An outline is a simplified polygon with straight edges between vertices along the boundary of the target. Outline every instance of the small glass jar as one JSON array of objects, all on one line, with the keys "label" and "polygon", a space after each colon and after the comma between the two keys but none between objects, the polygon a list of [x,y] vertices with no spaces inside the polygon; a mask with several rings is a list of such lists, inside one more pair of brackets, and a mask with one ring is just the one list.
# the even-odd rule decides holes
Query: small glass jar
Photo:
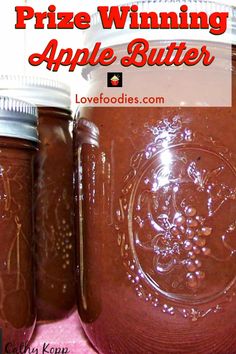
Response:
[{"label": "small glass jar", "polygon": [[58,82],[46,79],[11,75],[0,77],[0,92],[6,92],[10,95],[26,99],[38,106],[40,147],[36,159],[36,181],[35,186],[36,190],[35,225],[37,248],[37,293],[38,321],[48,321],[60,319],[70,314],[75,305],[74,256],[74,214],[73,191],[73,156],[70,102],[70,91],[67,86]]},{"label": "small glass jar", "polygon": [[1,237],[0,260],[0,327],[3,331],[2,335],[4,348],[4,352],[13,352],[13,348],[20,348],[20,343],[26,343],[31,337],[35,325],[36,317],[34,263],[33,262],[34,249],[33,208],[33,175],[34,159],[38,145],[37,118],[37,108],[34,106],[25,102],[1,96],[0,99],[0,229]]},{"label": "small glass jar", "polygon": [[[236,142],[236,95],[235,58],[236,52],[234,47],[233,52],[232,83],[233,102],[231,107],[171,107],[80,107],[80,115],[75,125],[77,164],[77,223],[81,225],[78,240],[80,247],[77,264],[79,268],[78,283],[78,308],[84,330],[99,353],[107,354],[136,353],[164,354],[177,353],[205,354],[212,353],[223,354],[236,352]],[[89,97],[104,90],[104,71],[99,68],[88,68],[90,84]],[[151,67],[147,72],[146,83],[150,82],[155,68]],[[158,1],[138,2],[145,12],[145,3],[157,5]],[[107,42],[118,41],[119,35],[106,38]],[[117,43],[116,52],[122,52],[125,45]],[[133,83],[138,81],[134,72]]]}]

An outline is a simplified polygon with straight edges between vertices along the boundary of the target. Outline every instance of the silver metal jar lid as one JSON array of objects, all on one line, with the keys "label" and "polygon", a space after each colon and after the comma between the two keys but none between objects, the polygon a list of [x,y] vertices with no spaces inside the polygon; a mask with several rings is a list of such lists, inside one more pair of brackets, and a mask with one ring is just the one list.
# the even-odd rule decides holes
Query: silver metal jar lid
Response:
[{"label": "silver metal jar lid", "polygon": [[16,99],[9,97],[0,96],[0,137],[7,137],[23,139],[35,142],[39,142],[37,126],[37,121],[38,116],[37,107],[29,103]]},{"label": "silver metal jar lid", "polygon": [[[153,29],[130,29],[130,18],[128,17],[124,29],[118,29],[113,26],[110,30],[104,30],[101,21],[101,16],[96,12],[91,19],[92,29],[85,31],[84,42],[88,48],[93,48],[95,40],[102,43],[102,48],[103,48],[125,44],[136,38],[144,38],[149,41],[167,41],[171,39],[173,40],[200,41],[205,40],[201,31],[191,30],[161,30],[161,31]],[[181,5],[191,6],[191,12],[205,12],[209,15],[215,12],[229,12],[229,25],[226,33],[222,36],[217,36],[209,35],[206,40],[207,41],[231,44],[236,44],[236,7],[223,3],[206,0],[144,0],[142,1],[132,1],[122,5],[127,6],[138,5],[139,12],[155,12],[159,13],[167,11],[179,11]]]},{"label": "silver metal jar lid", "polygon": [[70,110],[71,105],[70,94],[70,88],[66,84],[56,81],[44,78],[30,76],[16,75],[0,75],[0,94],[6,96],[14,97],[31,103],[39,107],[52,107],[65,109]]}]

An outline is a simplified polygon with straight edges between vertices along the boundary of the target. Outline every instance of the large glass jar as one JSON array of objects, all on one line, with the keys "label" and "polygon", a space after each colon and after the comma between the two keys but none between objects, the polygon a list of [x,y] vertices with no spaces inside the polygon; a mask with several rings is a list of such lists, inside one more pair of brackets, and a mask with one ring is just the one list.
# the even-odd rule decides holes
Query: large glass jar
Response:
[{"label": "large glass jar", "polygon": [[38,321],[48,321],[60,319],[70,314],[75,305],[74,256],[74,216],[73,193],[73,171],[72,120],[70,108],[70,90],[66,85],[50,80],[30,77],[6,76],[0,76],[0,91],[16,97],[24,98],[38,106],[40,144],[36,159],[36,181],[35,185],[36,193],[35,218],[35,226],[37,246],[36,252],[37,274],[37,289]]},{"label": "large glass jar", "polygon": [[[100,353],[148,353],[152,354],[187,353],[214,353],[223,354],[236,352],[236,168],[236,88],[235,65],[233,60],[233,104],[231,108],[181,107],[172,108],[164,107],[93,107],[80,109],[80,117],[75,124],[77,163],[77,221],[80,225],[77,248],[78,254],[78,307],[83,327],[92,343]],[[104,78],[94,69],[90,74],[92,93],[96,85],[103,90]]]},{"label": "large glass jar", "polygon": [[33,257],[34,253],[33,206],[33,175],[34,159],[38,144],[37,121],[37,111],[36,107],[24,102],[0,96],[0,229],[1,237],[0,260],[0,326],[2,333],[4,352],[12,353],[15,349],[19,350],[21,343],[27,343],[32,335],[36,319],[35,292],[35,283]]}]

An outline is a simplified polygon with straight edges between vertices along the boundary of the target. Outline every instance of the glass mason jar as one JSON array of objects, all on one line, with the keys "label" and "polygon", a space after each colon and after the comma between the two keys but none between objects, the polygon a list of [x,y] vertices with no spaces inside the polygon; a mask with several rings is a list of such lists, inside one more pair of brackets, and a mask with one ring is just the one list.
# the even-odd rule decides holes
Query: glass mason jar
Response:
[{"label": "glass mason jar", "polygon": [[34,159],[38,145],[37,118],[37,108],[30,104],[17,100],[1,96],[0,101],[0,218],[1,243],[0,258],[0,326],[3,332],[2,335],[4,348],[4,352],[13,352],[13,348],[20,348],[20,344],[28,341],[31,337],[35,324],[36,319],[35,298],[35,283],[33,257],[34,253],[33,206],[33,169]]},{"label": "glass mason jar", "polygon": [[38,106],[40,147],[36,159],[36,180],[35,187],[36,191],[35,226],[37,249],[37,293],[38,321],[48,321],[60,319],[70,314],[75,305],[74,254],[74,214],[73,191],[73,157],[72,134],[72,120],[70,108],[70,89],[65,85],[52,80],[23,76],[0,76],[0,91],[16,97],[24,98]]},{"label": "glass mason jar", "polygon": [[[236,88],[235,63],[233,59],[232,75],[233,105],[227,108],[219,107],[80,107],[80,115],[75,125],[77,164],[76,180],[78,244],[78,308],[84,330],[99,353],[159,353],[236,353],[236,164]],[[92,95],[96,87],[104,88],[104,75],[99,75],[99,69],[93,69],[89,74]],[[147,74],[147,81],[151,79],[151,68]]]}]

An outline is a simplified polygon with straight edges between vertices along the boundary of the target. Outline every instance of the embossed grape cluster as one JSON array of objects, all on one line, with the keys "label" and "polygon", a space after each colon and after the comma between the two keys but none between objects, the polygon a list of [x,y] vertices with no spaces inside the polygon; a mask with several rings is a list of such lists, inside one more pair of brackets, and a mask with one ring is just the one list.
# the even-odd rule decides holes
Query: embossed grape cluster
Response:
[{"label": "embossed grape cluster", "polygon": [[197,210],[193,207],[187,206],[182,213],[176,213],[174,220],[174,225],[171,232],[175,237],[181,245],[183,251],[187,253],[187,257],[183,260],[183,264],[186,269],[186,286],[194,290],[198,288],[205,277],[205,273],[202,269],[202,264],[199,255],[208,256],[212,253],[209,247],[207,247],[207,239],[211,236],[212,232],[212,228],[204,226],[204,218],[197,215]]}]

